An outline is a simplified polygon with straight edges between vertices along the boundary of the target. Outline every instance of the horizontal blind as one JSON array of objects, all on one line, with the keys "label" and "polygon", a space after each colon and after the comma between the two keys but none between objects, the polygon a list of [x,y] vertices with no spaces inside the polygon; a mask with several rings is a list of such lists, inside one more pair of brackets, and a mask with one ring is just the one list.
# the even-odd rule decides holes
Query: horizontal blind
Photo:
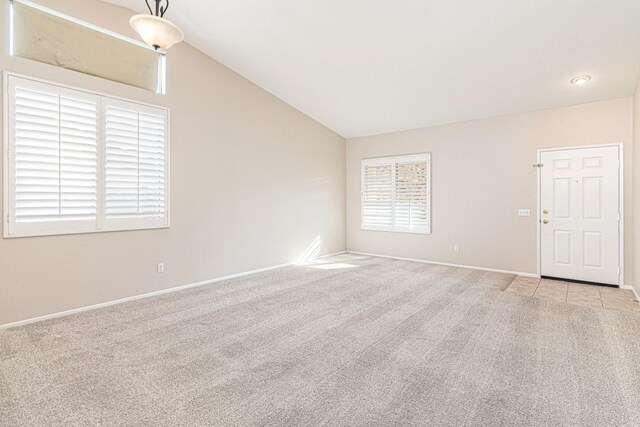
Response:
[{"label": "horizontal blind", "polygon": [[160,109],[156,114],[147,107],[142,112],[137,104],[114,103],[108,101],[105,110],[105,140],[106,148],[105,171],[105,200],[106,218],[129,218],[164,217],[166,210],[165,198],[166,142],[166,113]]},{"label": "horizontal blind", "polygon": [[427,186],[427,165],[426,161],[406,161],[408,162],[397,161],[395,165],[395,209],[394,214],[396,227],[414,229],[428,226]]},{"label": "horizontal blind", "polygon": [[97,213],[97,100],[84,94],[74,97],[72,91],[64,91],[64,96],[60,92],[43,90],[43,85],[27,84],[14,86],[13,106],[14,164],[13,212],[16,222],[39,222],[69,220],[95,220]]},{"label": "horizontal blind", "polygon": [[363,176],[362,182],[363,188],[362,194],[363,224],[370,226],[391,226],[393,223],[392,170],[392,162],[386,163],[364,163],[362,172]]}]

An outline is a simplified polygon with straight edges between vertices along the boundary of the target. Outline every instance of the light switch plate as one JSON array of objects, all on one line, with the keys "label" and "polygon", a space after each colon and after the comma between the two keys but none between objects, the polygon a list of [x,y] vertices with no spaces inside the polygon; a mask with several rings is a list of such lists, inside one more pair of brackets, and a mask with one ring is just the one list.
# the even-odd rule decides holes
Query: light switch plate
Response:
[{"label": "light switch plate", "polygon": [[519,209],[518,212],[518,216],[523,217],[529,217],[531,214],[530,209]]}]

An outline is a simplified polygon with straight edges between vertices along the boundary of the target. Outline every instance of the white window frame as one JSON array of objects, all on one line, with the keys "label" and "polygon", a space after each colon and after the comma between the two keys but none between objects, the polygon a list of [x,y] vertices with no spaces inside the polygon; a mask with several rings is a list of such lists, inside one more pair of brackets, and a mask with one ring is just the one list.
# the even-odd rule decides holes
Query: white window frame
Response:
[{"label": "white window frame", "polygon": [[[431,235],[431,153],[417,154],[361,159],[361,201],[360,205],[361,221],[361,230],[370,231],[379,231],[418,234]],[[391,164],[391,171],[392,213],[395,217],[396,189],[396,172],[395,174],[396,163],[409,161],[422,161],[426,162],[427,174],[426,190],[427,214],[427,226],[417,228],[403,227],[394,225],[386,226],[377,226],[365,224],[364,211],[365,167],[368,165],[374,165]]]},{"label": "white window frame", "polygon": [[[3,223],[3,238],[12,238],[124,231],[170,228],[170,110],[165,107],[143,103],[133,100],[126,99],[14,73],[4,72],[3,77]],[[97,181],[98,189],[96,222],[92,220],[72,221],[54,221],[27,223],[18,223],[14,221],[14,189],[12,184],[15,180],[13,160],[13,120],[10,116],[9,106],[11,102],[9,90],[9,83],[12,78],[36,87],[43,85],[56,88],[62,93],[81,93],[98,98],[97,127],[98,134],[97,149],[98,156],[97,169],[98,174]],[[165,141],[165,216],[144,218],[136,217],[107,219],[105,204],[106,189],[105,176],[106,143],[105,132],[105,106],[107,102],[134,104],[139,111],[157,113],[161,111],[166,114]]]}]

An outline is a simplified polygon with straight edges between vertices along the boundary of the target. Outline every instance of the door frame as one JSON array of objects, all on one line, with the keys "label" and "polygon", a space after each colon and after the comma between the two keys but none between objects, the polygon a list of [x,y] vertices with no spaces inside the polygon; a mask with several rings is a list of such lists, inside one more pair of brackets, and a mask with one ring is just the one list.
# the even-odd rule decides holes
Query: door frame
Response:
[{"label": "door frame", "polygon": [[[618,230],[619,238],[619,264],[618,286],[625,289],[624,279],[625,275],[624,242],[624,224],[625,220],[624,211],[624,161],[623,142],[618,142],[614,143],[561,147],[537,149],[537,164],[541,164],[541,157],[543,152],[548,152],[592,148],[618,147],[619,175],[619,192],[618,196],[619,204],[619,212],[620,218]],[[542,218],[541,209],[541,168],[537,166],[537,214],[536,218],[537,234],[537,274],[540,278],[542,269],[541,263],[542,259],[541,252],[542,248],[541,241],[541,222]]]}]

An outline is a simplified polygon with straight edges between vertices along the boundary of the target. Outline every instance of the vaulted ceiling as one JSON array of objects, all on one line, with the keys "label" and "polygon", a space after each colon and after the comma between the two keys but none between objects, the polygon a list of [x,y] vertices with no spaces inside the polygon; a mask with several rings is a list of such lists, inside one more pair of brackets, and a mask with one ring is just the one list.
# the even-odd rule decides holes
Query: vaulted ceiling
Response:
[{"label": "vaulted ceiling", "polygon": [[[186,41],[308,115],[346,137],[361,136],[513,113],[551,108],[632,95],[640,74],[640,1],[635,0],[226,0],[173,0],[166,17],[180,25],[186,34]],[[143,0],[108,0],[141,12],[147,11]],[[570,78],[583,74],[594,76],[589,84],[578,88],[569,84]]]}]

